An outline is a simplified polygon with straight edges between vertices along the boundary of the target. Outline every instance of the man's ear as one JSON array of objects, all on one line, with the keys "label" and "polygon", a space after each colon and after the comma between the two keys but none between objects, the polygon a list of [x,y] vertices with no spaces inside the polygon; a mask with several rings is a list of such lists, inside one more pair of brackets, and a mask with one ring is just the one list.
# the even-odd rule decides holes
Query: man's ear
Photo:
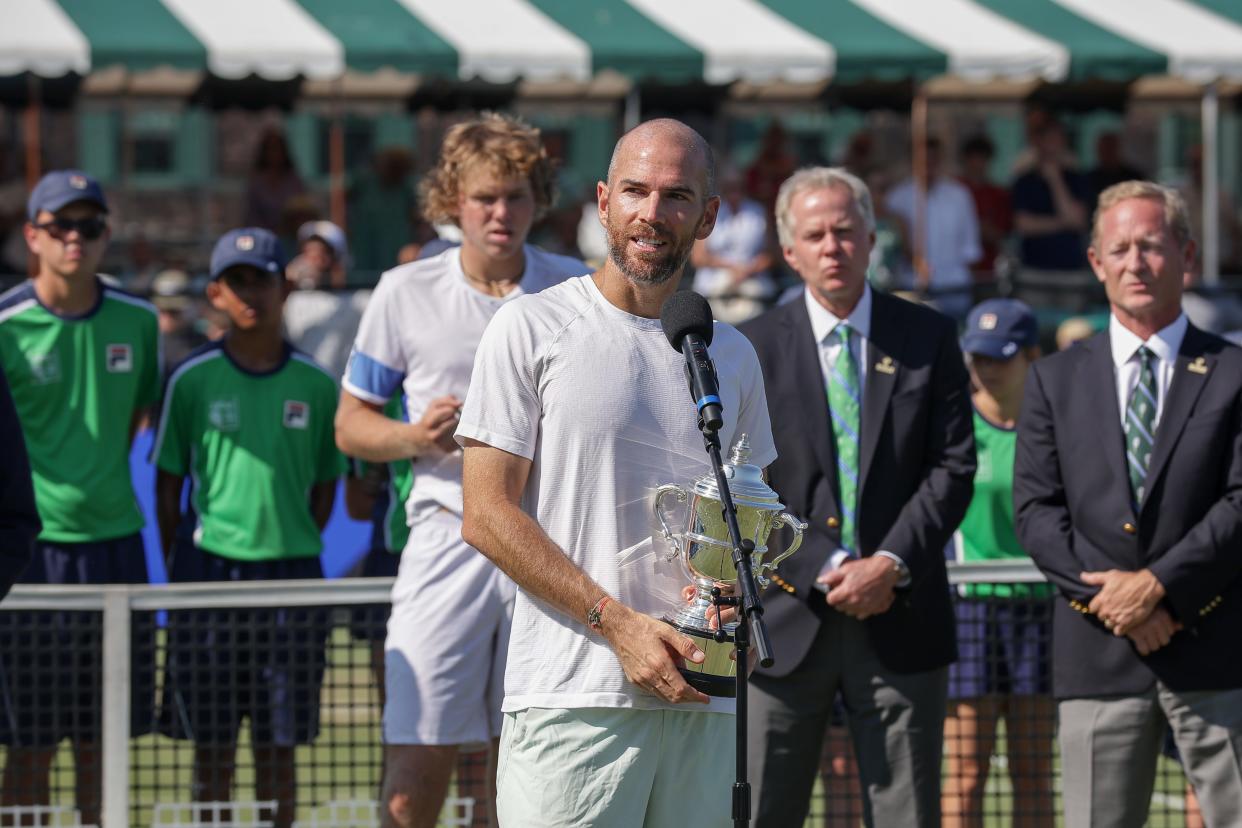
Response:
[{"label": "man's ear", "polygon": [[798,262],[794,254],[792,245],[787,247],[782,245],[781,250],[782,255],[787,265],[796,273],[798,273]]},{"label": "man's ear", "polygon": [[1105,284],[1107,276],[1106,271],[1104,270],[1094,243],[1087,247],[1087,256],[1089,264],[1097,280],[1101,284]]},{"label": "man's ear", "polygon": [[609,196],[610,192],[607,183],[603,181],[597,181],[597,213],[602,226],[607,227],[607,212]]},{"label": "man's ear", "polygon": [[710,196],[707,201],[703,217],[700,222],[696,235],[696,239],[705,239],[711,234],[717,219],[720,202],[719,196]]},{"label": "man's ear", "polygon": [[1194,272],[1196,262],[1197,246],[1193,239],[1188,239],[1182,249],[1183,267],[1183,272]]},{"label": "man's ear", "polygon": [[210,280],[205,287],[205,295],[209,303],[217,310],[224,312],[225,308],[223,304],[222,288],[218,280]]}]

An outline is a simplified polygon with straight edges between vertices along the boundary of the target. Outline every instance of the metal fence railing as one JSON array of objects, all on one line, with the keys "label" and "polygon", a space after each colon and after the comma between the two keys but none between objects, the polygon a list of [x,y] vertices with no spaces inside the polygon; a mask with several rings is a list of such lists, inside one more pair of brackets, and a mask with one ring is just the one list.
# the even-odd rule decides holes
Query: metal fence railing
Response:
[{"label": "metal fence railing", "polygon": [[[392,579],[343,579],[326,581],[83,587],[18,586],[0,606],[0,826],[139,826],[143,828],[240,827],[371,828],[377,825],[382,756],[374,642],[382,641]],[[1047,694],[1050,647],[1046,585],[1032,565],[950,566],[958,613],[961,659],[953,671],[943,770],[946,825],[1058,825],[1059,767],[1055,745],[1055,708]],[[829,730],[809,826],[859,826],[862,813],[845,720]],[[1149,825],[1194,825],[1179,764],[1163,759]],[[447,827],[486,824],[486,807],[476,808],[465,785],[455,788],[440,822]],[[45,775],[31,755],[51,758]]]}]

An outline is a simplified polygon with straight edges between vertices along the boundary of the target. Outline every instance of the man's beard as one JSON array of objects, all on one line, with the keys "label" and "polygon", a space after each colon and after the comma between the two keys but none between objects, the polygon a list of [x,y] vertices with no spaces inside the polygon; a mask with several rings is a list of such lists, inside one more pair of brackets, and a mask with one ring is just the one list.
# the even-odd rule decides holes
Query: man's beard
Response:
[{"label": "man's beard", "polygon": [[614,227],[610,224],[608,231],[608,241],[609,257],[626,278],[635,284],[662,285],[681,271],[690,256],[694,240],[693,236],[683,239],[669,238],[663,233],[651,232],[667,243],[661,258],[649,260],[626,256],[631,233],[629,227]]}]

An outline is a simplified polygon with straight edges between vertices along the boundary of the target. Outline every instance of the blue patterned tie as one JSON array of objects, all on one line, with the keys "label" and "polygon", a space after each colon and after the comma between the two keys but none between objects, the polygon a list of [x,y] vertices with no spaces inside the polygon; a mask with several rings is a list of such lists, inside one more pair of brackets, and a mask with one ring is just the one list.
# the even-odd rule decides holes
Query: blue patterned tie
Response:
[{"label": "blue patterned tie", "polygon": [[851,552],[856,552],[856,530],[859,472],[860,396],[859,371],[850,347],[851,328],[845,323],[840,323],[832,333],[840,344],[837,354],[829,368],[829,381],[827,391],[836,449],[840,502],[842,512],[841,539],[842,546]]},{"label": "blue patterned tie", "polygon": [[1133,497],[1135,505],[1141,505],[1145,495],[1145,483],[1154,443],[1155,423],[1157,407],[1157,390],[1153,366],[1153,353],[1143,345],[1138,352],[1141,362],[1140,376],[1137,384],[1131,393],[1127,407],[1125,424],[1126,454]]}]

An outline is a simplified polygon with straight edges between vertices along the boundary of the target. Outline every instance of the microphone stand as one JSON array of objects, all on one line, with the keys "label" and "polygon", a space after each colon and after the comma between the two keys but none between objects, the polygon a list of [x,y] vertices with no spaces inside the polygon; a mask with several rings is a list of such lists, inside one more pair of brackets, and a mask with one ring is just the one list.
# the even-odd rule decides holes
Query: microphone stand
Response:
[{"label": "microphone stand", "polygon": [[[754,541],[742,539],[735,508],[723,467],[719,437],[716,429],[708,427],[701,416],[699,426],[713,468],[722,506],[723,516],[730,534],[740,594],[736,596],[723,596],[718,586],[711,591],[718,621],[723,606],[739,606],[739,617],[734,633],[736,668],[736,774],[732,792],[732,815],[734,828],[745,828],[750,824],[751,790],[747,775],[748,653],[751,644],[750,633],[754,632],[754,642],[762,666],[769,667],[774,663],[769,637],[762,617],[763,611],[753,574],[751,556],[754,550]],[[717,642],[725,642],[729,636],[719,624],[715,635]]]}]

